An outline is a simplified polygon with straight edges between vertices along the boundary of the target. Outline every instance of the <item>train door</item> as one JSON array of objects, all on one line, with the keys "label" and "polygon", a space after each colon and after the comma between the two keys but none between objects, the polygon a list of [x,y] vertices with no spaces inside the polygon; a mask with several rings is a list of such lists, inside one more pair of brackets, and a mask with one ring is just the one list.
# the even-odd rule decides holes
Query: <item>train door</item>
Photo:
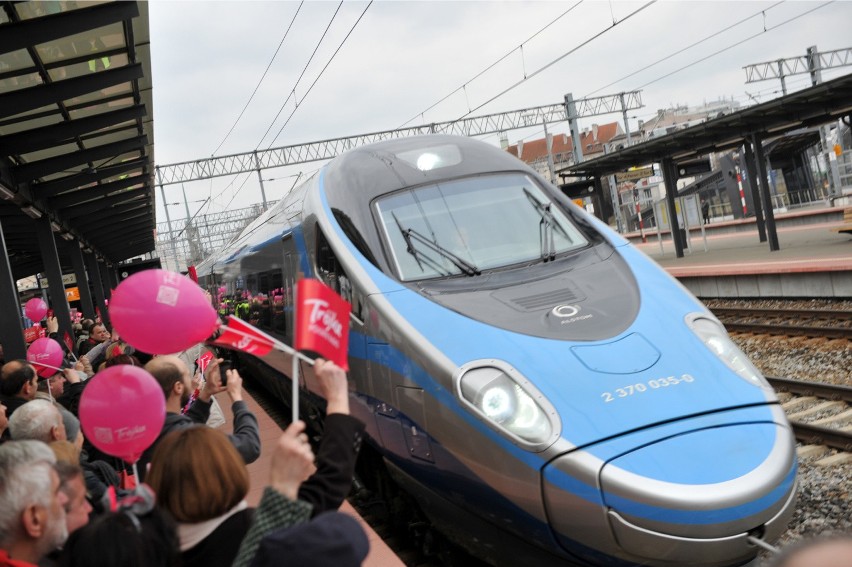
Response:
[{"label": "train door", "polygon": [[294,314],[294,299],[297,280],[301,277],[300,264],[300,253],[298,249],[292,231],[282,237],[283,251],[283,263],[282,267],[283,277],[281,292],[275,300],[275,310],[276,314],[273,320],[274,331],[282,336],[287,344],[294,344],[295,337],[292,331],[295,327]]}]

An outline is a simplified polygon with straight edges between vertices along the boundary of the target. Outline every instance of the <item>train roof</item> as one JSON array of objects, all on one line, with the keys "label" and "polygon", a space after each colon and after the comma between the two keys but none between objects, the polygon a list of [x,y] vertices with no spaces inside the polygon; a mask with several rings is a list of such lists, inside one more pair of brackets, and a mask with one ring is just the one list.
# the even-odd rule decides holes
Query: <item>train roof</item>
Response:
[{"label": "train roof", "polygon": [[[356,148],[337,157],[328,164],[324,183],[331,207],[338,201],[347,202],[347,194],[356,193],[360,201],[369,203],[376,197],[402,188],[437,182],[448,179],[504,171],[519,171],[534,172],[526,164],[508,152],[484,142],[462,136],[440,135],[426,135],[384,141]],[[458,152],[458,161],[445,164],[438,163],[430,169],[418,167],[416,156],[431,153],[449,152],[446,147],[455,147]]]}]

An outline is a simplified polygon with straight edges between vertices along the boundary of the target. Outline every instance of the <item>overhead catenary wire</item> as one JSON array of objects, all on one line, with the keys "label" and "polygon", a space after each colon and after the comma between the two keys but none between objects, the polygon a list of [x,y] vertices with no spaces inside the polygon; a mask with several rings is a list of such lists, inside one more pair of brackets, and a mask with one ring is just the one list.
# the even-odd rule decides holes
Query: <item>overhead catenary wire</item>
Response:
[{"label": "overhead catenary wire", "polygon": [[635,10],[620,20],[598,32],[571,49],[519,81],[500,92],[456,119],[458,121],[496,100],[511,91],[525,82],[543,72],[565,58],[613,29],[655,3],[658,0],[651,0]]},{"label": "overhead catenary wire", "polygon": [[[757,35],[753,35],[732,45],[717,51],[710,55],[702,58],[690,64],[656,79],[645,84],[647,85],[662,79],[688,67],[697,64],[723,52],[750,39],[753,39]],[[766,31],[772,31],[787,23],[789,23],[831,3],[830,1],[823,4],[796,16],[792,17],[785,21],[770,27],[766,27]],[[719,35],[725,31],[729,30],[737,24],[732,24],[698,42],[695,42],[689,46],[678,51],[674,54],[681,53],[690,47],[692,47]],[[530,78],[536,74],[541,72],[569,54],[565,54],[555,61],[554,61],[527,77]],[[651,3],[647,4],[631,14],[616,24],[623,22],[635,13],[653,3],[652,1]],[[498,97],[491,97],[493,98],[482,105],[475,108],[472,108],[469,113],[475,112],[479,108],[480,108],[492,100],[496,99]],[[768,10],[770,10],[778,5],[780,3],[776,3],[771,6],[761,11],[760,14],[764,14]],[[750,18],[756,17],[757,14],[753,14],[739,21],[741,22]],[[653,64],[642,68],[643,70],[652,66]],[[661,60],[660,61],[670,58],[671,55]],[[635,73],[631,73],[630,77],[636,74]],[[572,51],[577,51],[575,47]],[[778,91],[776,89],[770,92]]]},{"label": "overhead catenary wire", "polygon": [[[809,14],[834,2],[831,0],[772,26],[766,28],[765,19],[765,12],[785,2],[782,1],[744,18],[698,41],[693,43],[619,79],[590,92],[586,96],[590,96],[600,91],[653,66],[700,44],[729,30],[746,21],[759,16],[763,18],[763,29],[759,32],[727,46],[677,69],[654,79],[632,90],[640,90],[649,85],[679,72],[759,36],[764,33],[769,32]],[[776,93],[781,91],[775,87],[758,91],[758,94],[764,92]],[[788,86],[796,86],[809,79],[798,80],[794,79],[792,83],[788,82]],[[655,117],[658,113],[653,112],[640,115],[640,116]],[[535,134],[523,137],[524,141]],[[543,131],[539,130],[539,134]]]},{"label": "overhead catenary wire", "polygon": [[[455,120],[458,121],[507,93],[526,81],[531,78],[542,72],[561,60],[570,55],[612,29],[619,24],[625,21],[656,2],[656,0],[652,0],[629,14],[622,19],[617,21],[613,16],[613,24],[583,42],[532,73],[528,75],[524,71],[524,78],[473,109],[468,105],[469,111]],[[526,139],[537,134],[530,134],[523,139]],[[544,130],[539,130],[539,134]],[[571,9],[577,6],[575,4]],[[541,30],[546,29],[547,26]]]},{"label": "overhead catenary wire", "polygon": [[[364,9],[343,39],[315,78],[302,97],[302,103],[304,101],[317,83],[353,32],[372,4],[371,0]],[[283,131],[294,115],[301,103],[295,107],[270,143],[267,149],[271,148],[274,143]],[[241,185],[235,192],[231,199],[225,207],[226,210],[242,189],[249,177],[248,175]]]},{"label": "overhead catenary wire", "polygon": [[298,78],[267,129],[256,146],[255,150],[259,149],[267,135],[272,128],[291,97],[293,98],[298,108],[298,103],[296,100],[295,93],[297,88],[314,57],[322,44],[330,28],[337,16],[343,4],[343,0],[341,0],[326,27],[322,35],[312,51],[311,55],[302,70]]},{"label": "overhead catenary wire", "polygon": [[[427,112],[465,88],[469,84],[483,75],[517,51],[520,50],[523,63],[523,46],[542,33],[581,4],[583,0],[580,0],[533,34],[519,45],[508,52],[492,63],[461,85],[440,99],[396,128],[402,128],[420,116],[421,118]],[[526,72],[524,69],[524,75],[526,78]]]},{"label": "overhead catenary wire", "polygon": [[[294,94],[296,89],[326,36],[332,24],[343,5],[343,0],[338,5],[316,45],[287,97],[281,106],[255,148],[255,151],[259,149],[267,135],[274,125],[287,103]],[[227,209],[245,185],[252,174],[248,172],[228,202],[223,208],[223,211]],[[210,202],[216,201],[237,182],[240,176],[235,176]]]},{"label": "overhead catenary wire", "polygon": [[296,10],[284,34],[261,77],[254,89],[251,95],[231,127],[211,155],[215,155],[226,141],[242,117],[258,90],[266,76],[289,33],[305,1],[302,0]]},{"label": "overhead catenary wire", "polygon": [[[302,104],[316,84],[323,75],[340,50],[351,35],[372,4],[373,4],[373,0],[369,2],[338,46],[302,97]],[[299,103],[282,126],[270,144],[267,149],[271,148],[272,144],[277,140],[281,133],[295,113],[301,103]]]},{"label": "overhead catenary wire", "polygon": [[716,51],[699,59],[645,83],[635,89],[639,90],[682,71],[728,50],[738,46],[759,36],[794,21],[828,5],[834,3],[834,0],[829,1],[819,5],[804,12],[768,28],[764,25],[764,29],[744,39]]},{"label": "overhead catenary wire", "polygon": [[[259,149],[267,135],[274,125],[286,105],[293,96],[298,85],[326,36],[332,24],[343,5],[343,1],[341,0],[326,27],[322,35],[313,50],[301,73],[290,91],[290,92],[256,146],[255,150]],[[223,209],[227,209],[245,185],[251,175],[249,172],[243,179],[241,183]],[[211,199],[210,204],[216,201],[235,184],[240,176],[235,176],[216,196]],[[293,19],[295,21],[295,14]]]},{"label": "overhead catenary wire", "polygon": [[[235,121],[219,144],[210,155],[215,155],[226,141],[244,114],[266,76],[289,33],[305,1],[301,1],[287,27],[284,34],[261,77],[248,100]],[[199,214],[205,207],[209,208],[216,199],[223,194],[226,189],[233,185],[234,180],[221,192],[215,198],[212,196],[213,186],[213,180],[211,177],[208,193],[208,198],[205,204],[199,210]]]},{"label": "overhead catenary wire", "polygon": [[783,3],[786,0],[782,0],[769,7],[757,12],[719,30],[695,42],[665,56],[618,79],[609,83],[586,94],[587,97],[595,94],[656,65],[703,43],[751,19],[759,16]]}]

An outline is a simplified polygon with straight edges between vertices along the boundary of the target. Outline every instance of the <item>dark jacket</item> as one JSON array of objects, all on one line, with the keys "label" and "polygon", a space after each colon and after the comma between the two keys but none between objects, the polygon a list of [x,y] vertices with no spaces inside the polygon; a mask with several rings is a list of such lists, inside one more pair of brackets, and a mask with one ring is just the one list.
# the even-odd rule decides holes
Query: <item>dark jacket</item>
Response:
[{"label": "dark jacket", "polygon": [[[254,462],[260,455],[260,439],[258,422],[254,415],[248,408],[244,401],[240,401],[232,403],[233,421],[233,434],[227,436],[247,464]],[[211,402],[204,402],[198,399],[192,405],[186,414],[167,413],[163,427],[160,434],[155,441],[142,455],[137,463],[139,482],[143,482],[154,450],[161,439],[171,431],[183,428],[205,424],[210,414]]]},{"label": "dark jacket", "polygon": [[29,401],[25,399],[18,396],[0,396],[0,400],[6,407],[6,414],[7,418],[11,417],[12,413],[17,409]]},{"label": "dark jacket", "polygon": [[352,416],[340,414],[331,414],[326,417],[325,428],[316,456],[317,471],[301,484],[296,502],[291,501],[270,487],[266,488],[251,527],[244,539],[234,566],[243,567],[251,563],[265,537],[276,533],[281,529],[301,524],[323,512],[338,509],[350,491],[356,459],[363,440],[364,423]]},{"label": "dark jacket", "polygon": [[91,460],[85,449],[80,456],[80,465],[82,469],[87,492],[87,498],[92,506],[94,513],[99,514],[109,511],[109,499],[107,492],[111,485],[117,492],[123,494],[120,488],[120,478],[114,467],[109,462],[102,460]]},{"label": "dark jacket", "polygon": [[329,510],[337,510],[350,492],[356,460],[363,440],[365,424],[353,416],[341,414],[329,414],[325,420],[325,429],[316,456],[317,471],[301,485],[298,494],[298,499],[313,505],[312,517]]},{"label": "dark jacket", "polygon": [[236,557],[241,543],[251,524],[254,513],[254,508],[248,508],[233,514],[222,523],[201,542],[181,554],[183,567],[230,567]]},{"label": "dark jacket", "polygon": [[81,341],[78,345],[78,352],[79,356],[86,355],[89,351],[100,343],[92,338],[87,336],[86,340]]},{"label": "dark jacket", "polygon": [[57,402],[77,417],[79,417],[79,407],[80,399],[87,382],[82,381],[75,383],[65,383],[63,394],[56,399]]}]

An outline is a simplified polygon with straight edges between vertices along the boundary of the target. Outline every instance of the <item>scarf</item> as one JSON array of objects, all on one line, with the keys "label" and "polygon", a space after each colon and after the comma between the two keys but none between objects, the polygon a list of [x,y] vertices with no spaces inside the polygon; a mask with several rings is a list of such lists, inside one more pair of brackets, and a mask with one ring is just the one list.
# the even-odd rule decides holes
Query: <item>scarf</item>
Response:
[{"label": "scarf", "polygon": [[232,515],[248,508],[247,502],[244,499],[227,512],[210,520],[196,523],[178,523],[178,533],[180,541],[180,550],[183,552],[194,547],[210,535],[220,525]]}]

